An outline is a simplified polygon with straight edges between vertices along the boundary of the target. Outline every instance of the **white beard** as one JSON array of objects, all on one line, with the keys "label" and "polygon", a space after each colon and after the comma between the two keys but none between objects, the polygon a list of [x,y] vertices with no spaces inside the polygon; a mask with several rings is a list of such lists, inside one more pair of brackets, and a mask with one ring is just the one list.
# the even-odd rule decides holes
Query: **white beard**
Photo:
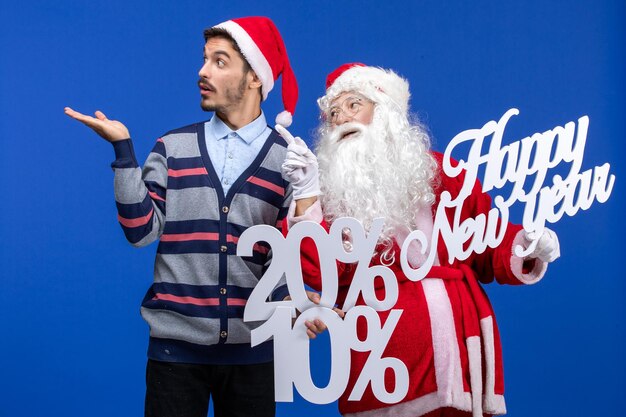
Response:
[{"label": "white beard", "polygon": [[[330,224],[339,217],[353,217],[362,222],[366,230],[370,229],[373,219],[380,217],[385,218],[385,225],[378,241],[389,247],[392,239],[399,233],[404,234],[416,227],[416,215],[420,208],[429,210],[434,200],[432,188],[436,164],[429,152],[429,138],[422,127],[410,125],[406,117],[377,105],[371,125],[352,123],[342,125],[329,132],[324,128],[320,129],[320,138],[317,150],[320,171],[321,201],[325,219]],[[341,140],[343,133],[356,131]]]}]

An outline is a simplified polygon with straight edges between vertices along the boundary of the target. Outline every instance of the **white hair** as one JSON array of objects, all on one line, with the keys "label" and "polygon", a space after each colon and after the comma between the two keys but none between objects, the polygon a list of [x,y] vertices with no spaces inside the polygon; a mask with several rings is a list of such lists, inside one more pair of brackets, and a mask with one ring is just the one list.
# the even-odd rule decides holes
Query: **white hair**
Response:
[{"label": "white hair", "polygon": [[[384,251],[388,253],[398,229],[413,230],[416,226],[415,221],[417,210],[430,210],[436,198],[433,191],[437,165],[430,152],[430,138],[425,128],[419,123],[411,124],[402,108],[387,102],[375,101],[374,117],[371,124],[349,123],[333,128],[323,121],[318,130],[317,154],[320,172],[321,202],[325,219],[330,224],[339,217],[353,217],[361,221],[367,231],[376,217],[384,217],[386,222],[378,242],[385,245]],[[342,134],[349,130],[357,130],[357,133],[341,140]]]}]

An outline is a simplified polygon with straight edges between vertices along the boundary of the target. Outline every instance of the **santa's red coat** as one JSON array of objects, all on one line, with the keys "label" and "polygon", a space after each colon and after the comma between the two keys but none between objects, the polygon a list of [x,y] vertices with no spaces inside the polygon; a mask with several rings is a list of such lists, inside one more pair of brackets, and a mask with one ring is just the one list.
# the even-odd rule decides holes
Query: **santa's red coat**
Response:
[{"label": "santa's red coat", "polygon": [[[363,417],[378,416],[422,416],[434,410],[449,408],[466,411],[476,416],[505,414],[505,402],[501,343],[492,307],[480,284],[495,281],[504,284],[534,283],[543,276],[547,265],[539,261],[525,262],[513,254],[514,245],[523,243],[521,226],[508,223],[504,239],[497,248],[488,248],[481,254],[473,254],[465,260],[449,262],[447,248],[441,236],[436,250],[440,264],[432,267],[425,279],[415,282],[408,280],[401,269],[399,251],[397,244],[394,264],[386,265],[393,270],[399,283],[399,296],[394,309],[402,309],[403,313],[382,356],[398,358],[403,361],[409,372],[409,390],[405,398],[399,403],[391,405],[380,402],[374,395],[369,385],[360,401],[348,401],[348,397],[370,353],[352,351],[350,379],[347,389],[339,401],[340,412],[344,415]],[[302,266],[306,284],[318,290],[322,290],[316,249],[311,240],[304,239],[302,245]],[[491,200],[477,182],[462,208],[461,221],[487,213],[491,208]],[[464,178],[462,174],[453,178],[446,176],[439,167],[439,181],[435,188],[436,203],[433,207],[433,216],[442,191],[448,191],[454,199],[462,188]],[[340,286],[340,299],[346,295],[354,270],[354,266],[338,263]],[[387,391],[393,387],[395,377],[391,371],[385,374]],[[454,211],[450,208],[445,212],[452,225]],[[365,337],[366,329],[361,327],[357,331],[362,341]],[[382,323],[387,318],[389,311],[379,312]],[[375,256],[370,265],[380,265],[380,256]],[[442,154],[434,153],[434,157],[441,167]],[[379,300],[384,298],[383,288],[377,288]],[[307,218],[291,218],[292,222]]]}]

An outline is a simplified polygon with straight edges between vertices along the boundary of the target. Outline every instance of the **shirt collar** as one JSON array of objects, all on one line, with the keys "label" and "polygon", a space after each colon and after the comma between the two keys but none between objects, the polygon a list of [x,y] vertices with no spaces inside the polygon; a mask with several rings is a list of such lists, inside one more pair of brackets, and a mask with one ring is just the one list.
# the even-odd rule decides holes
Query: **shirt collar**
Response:
[{"label": "shirt collar", "polygon": [[267,126],[266,119],[262,110],[260,116],[248,124],[234,132],[230,127],[228,127],[215,113],[208,124],[208,129],[216,139],[220,140],[226,138],[231,133],[235,133],[248,144],[252,142],[263,133]]}]

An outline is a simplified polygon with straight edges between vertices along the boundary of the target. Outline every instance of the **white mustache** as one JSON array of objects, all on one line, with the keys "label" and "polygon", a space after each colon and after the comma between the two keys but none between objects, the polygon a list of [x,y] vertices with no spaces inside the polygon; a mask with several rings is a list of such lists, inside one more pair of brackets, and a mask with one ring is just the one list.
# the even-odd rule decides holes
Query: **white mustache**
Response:
[{"label": "white mustache", "polygon": [[347,133],[351,132],[355,132],[353,136],[360,136],[367,130],[368,126],[362,124],[357,122],[349,122],[336,127],[330,134],[331,143],[336,143],[342,140]]}]

